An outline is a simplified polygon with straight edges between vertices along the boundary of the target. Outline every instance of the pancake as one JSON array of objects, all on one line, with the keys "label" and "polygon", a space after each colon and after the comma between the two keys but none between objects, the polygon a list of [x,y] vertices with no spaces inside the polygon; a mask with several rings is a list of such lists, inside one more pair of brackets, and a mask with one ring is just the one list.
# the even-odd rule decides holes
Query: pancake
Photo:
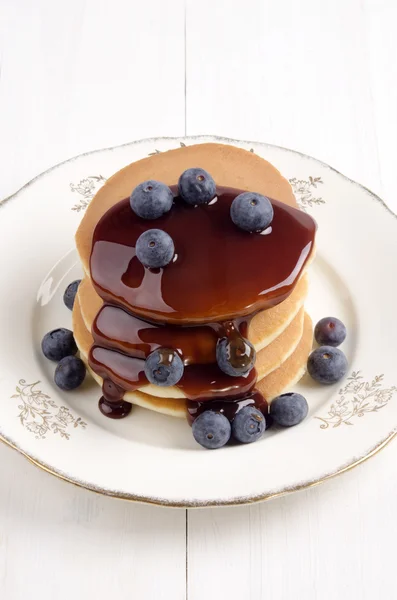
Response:
[{"label": "pancake", "polygon": [[274,307],[266,311],[262,311],[253,317],[248,332],[248,338],[254,346],[257,352],[258,352],[274,341],[288,326],[295,317],[302,307],[307,297],[309,285],[309,278],[306,272],[298,282],[293,292],[285,301]]},{"label": "pancake", "polygon": [[[165,398],[148,395],[138,391],[133,392],[126,392],[123,399],[135,405],[163,414],[174,417],[186,419],[186,399],[182,398]],[[102,386],[102,379],[89,367],[85,358],[81,356],[82,360],[86,363],[87,369],[99,386]]]},{"label": "pancake", "polygon": [[[299,343],[302,336],[304,315],[304,310],[302,306],[298,313],[285,330],[273,342],[257,353],[256,368],[259,380],[263,378],[276,369],[292,354]],[[75,340],[81,354],[87,363],[90,349],[93,344],[93,338],[83,319],[78,296],[77,297],[74,305],[73,314],[73,328]],[[161,387],[150,384],[140,388],[140,391],[150,395],[167,398],[185,398],[185,395],[181,389],[177,387]]]},{"label": "pancake", "polygon": [[302,378],[306,371],[308,357],[312,349],[313,341],[313,331],[311,318],[305,313],[303,332],[302,338],[296,349],[286,361],[281,366],[259,382],[256,386],[257,390],[269,401],[284,392],[290,391],[293,386]]},{"label": "pancake", "polygon": [[[265,397],[269,401],[282,393],[290,390],[299,381],[306,371],[306,365],[308,356],[312,348],[312,323],[310,318],[305,312],[304,321],[303,333],[299,343],[295,350],[281,366],[259,382],[256,387]],[[166,398],[150,395],[140,392],[126,392],[125,396],[125,400],[135,405],[167,415],[180,418],[186,418],[186,400],[182,398]],[[89,371],[96,382],[101,386],[103,380],[87,366]],[[79,347],[81,358],[87,365],[87,361],[81,348]]]},{"label": "pancake", "polygon": [[302,307],[286,329],[270,344],[257,353],[255,366],[257,373],[257,381],[260,381],[277,369],[288,359],[295,350],[299,343],[302,337],[304,325],[304,308]]},{"label": "pancake", "polygon": [[[262,311],[255,316],[251,322],[248,338],[255,347],[258,352],[275,340],[285,329],[292,321],[302,307],[308,292],[308,276],[306,273],[299,281],[293,292],[285,301],[274,307],[266,311]],[[78,294],[78,299],[82,316],[87,329],[91,331],[93,323],[103,303],[102,300],[96,292],[89,278],[85,277],[79,287]]]},{"label": "pancake", "polygon": [[159,180],[168,185],[176,184],[183,171],[193,166],[198,166],[208,171],[216,181],[218,186],[234,187],[241,190],[254,191],[298,208],[294,194],[289,183],[274,166],[255,154],[229,145],[206,143],[180,148],[151,156],[131,164],[114,174],[97,193],[88,207],[76,234],[76,245],[84,270],[88,275],[93,233],[99,220],[109,208],[130,195],[133,189],[141,182],[150,179]]},{"label": "pancake", "polygon": [[[94,230],[102,216],[113,206],[130,195],[133,189],[144,180],[155,179],[170,185],[175,184],[184,170],[193,166],[199,166],[211,173],[218,185],[261,193],[298,209],[295,197],[289,184],[271,164],[254,154],[235,147],[218,144],[199,144],[154,155],[129,165],[111,177],[98,192],[87,209],[76,235],[76,245],[86,276],[80,286],[73,310],[73,330],[81,357],[88,366],[88,357],[93,342],[91,327],[103,303],[94,288],[90,276],[90,257]],[[312,327],[310,318],[305,314],[303,306],[308,290],[308,277],[304,271],[289,297],[278,305],[255,315],[249,326],[248,337],[257,350],[256,368],[258,376],[256,387],[268,401],[284,391],[289,391],[305,372],[307,359],[312,346]],[[126,391],[124,397],[125,401],[159,412],[178,417],[186,417],[186,400],[184,392],[178,387],[161,387],[149,384],[134,392]],[[210,350],[198,363],[212,362],[213,345]],[[94,379],[101,387],[104,380],[88,367]],[[315,252],[313,247],[305,267],[313,260]],[[126,331],[130,331],[128,322]]]}]

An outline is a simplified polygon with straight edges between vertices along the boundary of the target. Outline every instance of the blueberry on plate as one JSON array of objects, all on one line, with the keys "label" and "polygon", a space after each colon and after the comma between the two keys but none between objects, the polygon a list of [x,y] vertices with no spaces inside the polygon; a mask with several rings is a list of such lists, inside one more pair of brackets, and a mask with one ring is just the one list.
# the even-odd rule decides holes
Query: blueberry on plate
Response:
[{"label": "blueberry on plate", "polygon": [[86,373],[86,369],[85,365],[81,359],[74,356],[66,356],[57,365],[54,376],[54,381],[59,388],[66,391],[74,390],[82,384],[85,378]]},{"label": "blueberry on plate", "polygon": [[71,310],[73,310],[75,299],[81,280],[75,280],[69,284],[64,293],[63,299],[65,306]]},{"label": "blueberry on plate", "polygon": [[145,374],[149,382],[155,385],[168,387],[176,384],[181,378],[184,371],[184,367],[182,359],[175,350],[161,347],[151,353],[146,359],[144,368]]},{"label": "blueberry on plate", "polygon": [[313,351],[310,355],[307,364],[308,372],[314,380],[326,385],[336,383],[344,377],[348,368],[348,364],[346,356],[340,349],[329,346],[321,346]]},{"label": "blueberry on plate", "polygon": [[217,449],[225,445],[229,440],[231,436],[231,425],[228,419],[222,414],[209,410],[207,410],[195,419],[192,425],[192,432],[195,440],[202,446],[208,449]]},{"label": "blueberry on plate", "polygon": [[257,441],[263,434],[266,428],[266,423],[264,415],[259,410],[252,406],[246,406],[237,413],[232,423],[232,432],[234,439],[242,443],[251,443]]},{"label": "blueberry on plate", "polygon": [[254,366],[256,358],[256,351],[252,344],[247,340],[241,337],[237,337],[230,339],[225,337],[218,340],[216,348],[216,357],[219,368],[227,375],[237,377],[246,375],[251,371]]},{"label": "blueberry on plate", "polygon": [[250,192],[244,192],[236,197],[233,201],[230,210],[231,219],[236,226],[248,232],[260,232],[266,229],[271,223],[273,219],[274,213],[272,205],[269,199],[261,194]]},{"label": "blueberry on plate", "polygon": [[203,169],[199,168],[189,168],[180,176],[178,184],[178,193],[185,202],[191,205],[200,205],[209,203],[216,196],[216,184],[210,174]]},{"label": "blueberry on plate", "polygon": [[74,339],[73,332],[65,328],[60,328],[48,332],[44,337],[41,345],[44,356],[50,360],[57,362],[70,355],[73,355],[77,353],[77,346]]},{"label": "blueberry on plate", "polygon": [[173,240],[166,232],[158,229],[152,229],[141,234],[136,243],[135,249],[138,260],[145,266],[151,268],[158,268],[163,267],[170,263],[174,255],[175,251]]},{"label": "blueberry on plate", "polygon": [[346,337],[346,327],[339,319],[332,317],[327,317],[320,320],[315,327],[314,334],[315,339],[319,345],[326,345],[336,347],[343,343]]},{"label": "blueberry on plate", "polygon": [[171,189],[163,183],[153,180],[148,180],[138,185],[133,191],[130,197],[130,205],[132,209],[140,218],[152,220],[161,217],[171,209],[173,202],[173,195]]},{"label": "blueberry on plate", "polygon": [[295,393],[285,393],[272,400],[270,407],[270,414],[275,423],[284,427],[290,427],[298,424],[308,415],[308,404],[305,398],[301,394]]}]

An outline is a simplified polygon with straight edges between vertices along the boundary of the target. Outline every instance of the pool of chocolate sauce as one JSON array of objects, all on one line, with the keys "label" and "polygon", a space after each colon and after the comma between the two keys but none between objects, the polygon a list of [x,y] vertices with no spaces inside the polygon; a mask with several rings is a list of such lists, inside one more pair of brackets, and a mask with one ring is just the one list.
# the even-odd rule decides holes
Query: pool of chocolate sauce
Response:
[{"label": "pool of chocolate sauce", "polygon": [[[209,205],[192,207],[176,196],[172,209],[164,216],[155,220],[143,220],[131,210],[128,198],[117,203],[100,220],[95,230],[90,264],[92,281],[99,295],[110,304],[122,305],[137,316],[160,323],[189,324],[220,322],[270,308],[287,298],[297,281],[312,250],[316,226],[312,218],[306,213],[273,199],[274,217],[271,226],[264,233],[248,233],[235,226],[230,217],[230,207],[233,200],[241,191],[228,188],[218,188],[216,197]],[[135,244],[141,233],[152,228],[162,229],[172,237],[175,247],[174,261],[165,268],[147,270],[135,257]],[[176,185],[171,190],[176,194]]]},{"label": "pool of chocolate sauce", "polygon": [[[189,412],[193,402],[202,405],[210,401],[228,399],[228,405],[237,404],[236,399],[253,391],[256,379],[255,368],[245,377],[232,377],[223,373],[216,364],[215,352],[217,340],[223,337],[236,340],[247,335],[250,320],[257,311],[269,308],[285,300],[292,291],[313,249],[316,225],[309,215],[273,199],[274,217],[270,228],[261,234],[250,234],[237,228],[230,219],[230,204],[241,191],[229,188],[217,188],[217,197],[207,206],[190,207],[177,196],[177,188],[173,185],[174,205],[168,214],[154,221],[142,220],[131,210],[128,198],[115,205],[102,218],[95,229],[90,264],[92,281],[104,304],[94,322],[92,330],[94,342],[89,359],[91,368],[104,379],[103,396],[100,402],[100,410],[109,417],[120,418],[129,413],[128,403],[123,401],[124,392],[136,390],[148,384],[144,372],[144,360],[153,350],[162,346],[172,348],[179,352],[185,364],[184,375],[177,385],[189,400]],[[142,232],[152,228],[164,229],[173,238],[175,249],[174,261],[163,269],[146,269],[135,257],[135,242]]]},{"label": "pool of chocolate sauce", "polygon": [[267,422],[267,426],[270,424],[268,412],[268,403],[258,391],[253,391],[253,392],[242,395],[236,398],[226,399],[221,401],[215,400],[206,401],[204,400],[198,402],[188,400],[187,405],[187,417],[189,424],[192,424],[195,419],[203,412],[206,410],[212,410],[225,415],[229,421],[232,421],[237,413],[246,406],[253,406],[262,412],[266,418]]}]

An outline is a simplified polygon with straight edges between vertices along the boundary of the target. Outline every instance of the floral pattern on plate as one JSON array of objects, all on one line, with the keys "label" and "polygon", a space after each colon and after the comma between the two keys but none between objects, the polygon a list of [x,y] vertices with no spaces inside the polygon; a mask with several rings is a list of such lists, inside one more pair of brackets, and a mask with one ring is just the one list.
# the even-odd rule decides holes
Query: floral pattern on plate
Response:
[{"label": "floral pattern on plate", "polygon": [[70,183],[70,187],[71,191],[76,193],[80,195],[81,197],[75,205],[72,208],[73,211],[80,212],[85,210],[95,194],[106,181],[105,177],[101,175],[97,175],[95,176],[88,176],[79,181],[78,184]]},{"label": "floral pattern on plate", "polygon": [[362,417],[368,413],[374,413],[385,407],[389,402],[397,390],[396,385],[389,388],[383,388],[383,381],[384,375],[377,375],[370,381],[366,381],[359,371],[355,371],[347,380],[346,385],[339,390],[337,399],[331,404],[327,417],[314,417],[323,422],[320,426],[321,429],[335,428],[341,425],[354,425],[353,421],[358,417]]},{"label": "floral pattern on plate", "polygon": [[39,381],[29,384],[22,378],[16,388],[16,393],[11,396],[19,401],[18,408],[20,411],[18,417],[22,426],[35,435],[36,439],[45,439],[48,433],[58,434],[66,440],[70,440],[70,428],[76,428],[80,427],[85,429],[87,425],[80,417],[75,417],[70,410],[70,409],[64,406],[59,406],[46,394],[35,387],[41,382]]}]

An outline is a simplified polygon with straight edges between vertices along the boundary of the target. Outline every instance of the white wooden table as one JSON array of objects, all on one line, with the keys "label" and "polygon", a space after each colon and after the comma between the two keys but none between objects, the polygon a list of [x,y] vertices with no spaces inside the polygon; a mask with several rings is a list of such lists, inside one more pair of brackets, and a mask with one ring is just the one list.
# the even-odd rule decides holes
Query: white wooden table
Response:
[{"label": "white wooden table", "polygon": [[[11,194],[32,177],[59,162],[82,152],[151,136],[209,133],[268,142],[300,150],[323,160],[378,193],[397,211],[396,183],[397,145],[397,9],[395,0],[209,0],[65,0],[0,0],[0,198]],[[397,442],[392,443],[369,462],[319,487],[252,507],[187,511],[143,506],[94,495],[43,473],[7,447],[0,446],[0,598],[5,600],[86,598],[92,592],[97,599],[232,600],[347,599],[351,600],[396,599],[397,593],[395,542],[397,531]]]}]

